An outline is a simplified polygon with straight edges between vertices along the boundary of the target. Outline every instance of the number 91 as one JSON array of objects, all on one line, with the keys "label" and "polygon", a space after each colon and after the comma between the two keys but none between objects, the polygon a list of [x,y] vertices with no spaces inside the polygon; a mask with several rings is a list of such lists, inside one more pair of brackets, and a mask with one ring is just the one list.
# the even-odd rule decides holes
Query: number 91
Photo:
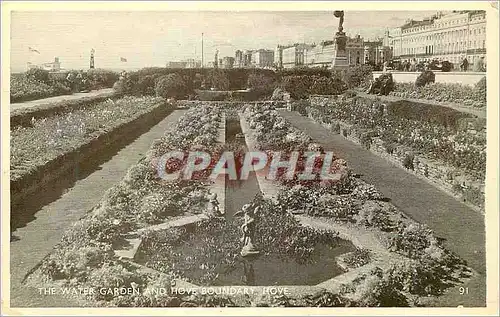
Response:
[{"label": "number 91", "polygon": [[469,292],[468,287],[460,287],[459,290],[460,295],[468,294]]}]

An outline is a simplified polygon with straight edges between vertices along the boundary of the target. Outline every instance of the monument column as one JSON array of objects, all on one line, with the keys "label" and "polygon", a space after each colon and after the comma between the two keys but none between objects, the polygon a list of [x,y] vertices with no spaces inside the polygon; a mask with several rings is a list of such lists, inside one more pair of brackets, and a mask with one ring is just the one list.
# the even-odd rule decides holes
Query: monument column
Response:
[{"label": "monument column", "polygon": [[337,31],[334,37],[334,54],[332,64],[332,68],[335,70],[339,70],[348,68],[349,64],[346,49],[347,37],[343,31],[344,11],[334,11],[334,16],[340,19],[339,22],[338,33]]}]

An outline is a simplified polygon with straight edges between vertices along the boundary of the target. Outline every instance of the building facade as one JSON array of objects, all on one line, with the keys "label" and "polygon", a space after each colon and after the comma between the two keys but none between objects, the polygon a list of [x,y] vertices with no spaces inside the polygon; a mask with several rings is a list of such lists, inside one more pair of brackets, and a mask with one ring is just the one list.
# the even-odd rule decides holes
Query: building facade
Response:
[{"label": "building facade", "polygon": [[445,60],[458,65],[466,56],[470,64],[473,63],[478,59],[486,54],[486,15],[485,11],[455,11],[448,14],[437,13],[433,16],[420,21],[410,20],[402,26],[392,31],[390,44],[393,48],[394,56],[401,59],[415,59],[418,61],[429,59],[440,59]]},{"label": "building facade", "polygon": [[251,67],[253,63],[252,56],[253,58],[253,51],[251,50],[246,50],[243,54],[243,67]]},{"label": "building facade", "polygon": [[292,45],[286,46],[282,46],[279,53],[278,52],[280,59],[277,64],[284,68],[291,68],[305,66],[307,62],[308,51],[311,49],[312,45],[302,44],[297,43]]},{"label": "building facade", "polygon": [[185,61],[186,63],[185,67],[188,68],[201,68],[201,61],[199,60],[192,59],[188,59]]},{"label": "building facade", "polygon": [[240,68],[244,67],[244,64],[243,51],[239,50],[238,49],[235,53],[234,67]]},{"label": "building facade", "polygon": [[[274,63],[284,68],[289,68],[305,66],[310,67],[331,67],[334,56],[335,50],[334,40],[311,45],[305,44],[297,44],[286,46],[278,46],[278,60]],[[356,65],[363,64],[364,44],[363,37],[362,39],[359,35],[353,38],[348,38],[346,45],[346,51],[349,65]]]},{"label": "building facade", "polygon": [[364,63],[374,65],[380,65],[387,61],[393,60],[393,49],[388,45],[384,45],[384,40],[378,40],[376,41],[368,41],[364,43]]},{"label": "building facade", "polygon": [[183,61],[171,61],[167,63],[166,67],[169,68],[186,68],[187,62]]},{"label": "building facade", "polygon": [[31,69],[41,69],[46,70],[50,72],[57,72],[61,70],[61,65],[60,61],[58,57],[55,57],[53,62],[46,63],[40,64],[36,64],[28,63],[27,66],[28,70]]},{"label": "building facade", "polygon": [[253,67],[264,68],[272,68],[274,64],[274,50],[260,49],[259,50],[253,51],[251,57],[250,65]]},{"label": "building facade", "polygon": [[222,68],[233,68],[235,62],[235,58],[233,57],[227,56],[223,58],[222,61],[221,66],[222,64]]}]

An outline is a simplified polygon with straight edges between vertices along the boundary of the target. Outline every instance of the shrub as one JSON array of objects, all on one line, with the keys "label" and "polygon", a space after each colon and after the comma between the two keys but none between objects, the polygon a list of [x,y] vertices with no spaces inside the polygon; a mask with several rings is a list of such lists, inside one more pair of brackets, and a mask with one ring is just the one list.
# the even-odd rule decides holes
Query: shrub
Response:
[{"label": "shrub", "polygon": [[344,74],[343,79],[349,89],[360,87],[360,88],[367,89],[370,82],[373,78],[373,67],[369,65],[358,65],[360,66],[349,67]]},{"label": "shrub", "polygon": [[292,110],[295,111],[299,112],[302,115],[307,115],[307,110],[306,110],[310,105],[308,101],[309,100],[300,100],[292,102]]},{"label": "shrub", "polygon": [[390,249],[391,251],[400,253],[412,259],[421,259],[425,253],[426,248],[427,248],[438,243],[432,232],[427,226],[420,224],[411,224],[399,229],[398,233],[393,235],[390,239]]},{"label": "shrub", "polygon": [[415,87],[422,87],[430,83],[434,83],[435,81],[435,73],[430,70],[425,70],[416,78],[415,83]]},{"label": "shrub", "polygon": [[113,87],[114,83],[118,81],[119,77],[118,73],[112,71],[101,69],[90,69],[86,74],[88,78],[89,82],[90,89],[100,89]]},{"label": "shrub", "polygon": [[406,298],[401,291],[403,286],[389,274],[385,274],[381,269],[377,267],[370,273],[356,289],[356,297],[358,300],[358,305],[365,307],[404,307],[409,306]]},{"label": "shrub", "polygon": [[113,252],[110,247],[105,247],[98,245],[84,245],[82,246],[74,246],[68,249],[57,249],[47,258],[42,261],[40,266],[41,272],[52,280],[67,279],[71,280],[72,279],[84,280],[89,272],[93,269],[100,267],[105,262],[110,260],[113,256]]},{"label": "shrub", "polygon": [[303,99],[308,98],[313,79],[311,76],[285,76],[282,80],[281,84],[281,88],[290,94],[291,97],[295,99]]},{"label": "shrub", "polygon": [[366,249],[358,249],[358,248],[354,251],[349,253],[344,256],[343,261],[351,268],[357,268],[367,264],[371,261],[371,258],[370,251]]},{"label": "shrub", "polygon": [[[88,281],[90,286],[96,289],[112,290],[116,288],[132,288],[137,289],[144,285],[143,277],[137,274],[132,273],[120,264],[115,265],[105,264],[101,268],[93,270],[89,277]],[[110,301],[114,299],[116,295],[104,292],[97,291],[93,293],[95,300],[103,300]]]},{"label": "shrub", "polygon": [[263,74],[257,73],[251,73],[248,78],[247,83],[247,87],[252,89],[257,95],[262,96],[268,96],[272,94],[276,84],[274,78]]},{"label": "shrub", "polygon": [[33,69],[29,69],[26,73],[26,78],[29,80],[37,81],[48,84],[50,83],[49,72],[46,70],[41,69],[37,68],[31,68]]},{"label": "shrub", "polygon": [[414,163],[413,165],[414,158],[414,154],[412,153],[406,153],[404,157],[402,163],[403,167],[410,170],[414,170]]},{"label": "shrub", "polygon": [[358,224],[364,225],[370,227],[375,227],[379,228],[384,231],[391,231],[394,229],[394,225],[392,221],[389,216],[387,209],[383,209],[380,205],[375,202],[371,201],[367,201],[361,208],[359,212],[355,217]]},{"label": "shrub", "polygon": [[134,83],[131,78],[127,77],[126,78],[122,78],[118,81],[113,84],[113,88],[117,93],[122,94],[126,94],[128,95],[133,94],[134,84]]},{"label": "shrub", "polygon": [[426,249],[426,254],[420,261],[408,261],[400,262],[391,266],[386,273],[401,284],[404,291],[421,296],[438,295],[442,294],[443,290],[449,287],[448,282],[454,279],[452,275],[457,263],[461,262],[454,256],[446,252],[442,249],[436,246],[432,246]]},{"label": "shrub", "polygon": [[389,142],[385,141],[384,140],[383,145],[385,149],[388,154],[393,154],[395,150],[397,147],[397,143],[393,142]]},{"label": "shrub", "polygon": [[319,216],[330,217],[342,221],[352,221],[358,212],[358,209],[355,202],[354,198],[349,195],[338,195],[324,194],[318,201],[319,210],[313,211],[308,211],[309,214],[313,216]]},{"label": "shrub", "polygon": [[138,94],[145,95],[153,95],[155,94],[155,90],[157,79],[158,81],[158,76],[156,75],[145,75],[147,76],[140,77],[135,89]]},{"label": "shrub", "polygon": [[186,85],[184,81],[180,75],[173,73],[175,74],[170,74],[160,78],[156,84],[155,91],[157,96],[165,98],[169,98],[173,97],[175,98],[182,99],[186,94]]},{"label": "shrub", "polygon": [[315,76],[312,85],[310,88],[310,94],[327,95],[338,95],[342,93],[347,90],[347,86],[340,78],[336,76],[332,77],[319,77]]},{"label": "shrub", "polygon": [[208,80],[211,86],[210,88],[214,88],[217,90],[229,90],[230,88],[230,82],[228,74],[224,70],[216,69],[212,69],[209,74],[208,76]]}]

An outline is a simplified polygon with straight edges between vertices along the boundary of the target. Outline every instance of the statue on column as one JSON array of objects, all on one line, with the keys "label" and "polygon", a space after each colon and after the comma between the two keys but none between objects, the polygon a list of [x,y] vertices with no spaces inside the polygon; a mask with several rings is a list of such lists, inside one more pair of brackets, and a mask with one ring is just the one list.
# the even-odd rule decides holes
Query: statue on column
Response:
[{"label": "statue on column", "polygon": [[332,68],[337,70],[344,69],[349,67],[349,62],[346,50],[347,42],[347,36],[343,31],[344,15],[344,11],[334,11],[334,17],[339,18],[339,22],[338,31],[335,33],[334,38],[335,45],[334,52],[334,57],[332,63]]},{"label": "statue on column", "polygon": [[337,46],[337,50],[344,51],[346,47],[347,39],[344,32],[343,31],[344,15],[344,11],[334,11],[334,16],[340,19],[339,20],[338,32],[336,32],[335,41]]},{"label": "statue on column", "polygon": [[215,58],[214,63],[214,68],[218,68],[218,61],[219,63],[218,56],[219,52],[220,51],[216,50],[214,60]]},{"label": "statue on column", "polygon": [[334,11],[334,16],[338,18],[339,18],[339,24],[338,31],[339,33],[343,33],[343,29],[344,15],[344,11]]}]

